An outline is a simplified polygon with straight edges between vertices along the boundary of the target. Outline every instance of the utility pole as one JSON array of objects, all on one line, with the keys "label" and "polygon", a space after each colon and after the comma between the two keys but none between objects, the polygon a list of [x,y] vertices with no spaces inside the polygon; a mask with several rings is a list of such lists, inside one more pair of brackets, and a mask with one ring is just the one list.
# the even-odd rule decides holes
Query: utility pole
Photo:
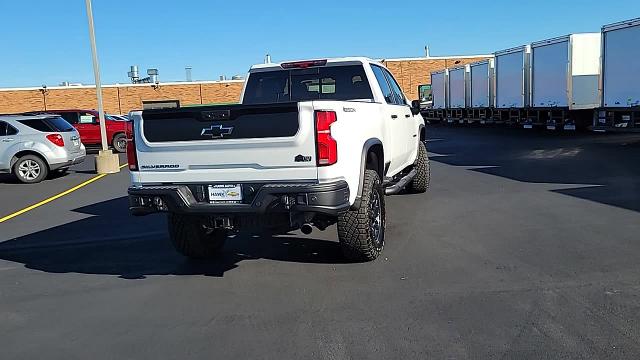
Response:
[{"label": "utility pole", "polygon": [[108,148],[105,119],[102,94],[99,65],[95,37],[93,14],[91,0],[85,0],[89,29],[89,34],[91,46],[93,66],[96,88],[99,117],[99,122],[101,137],[102,150],[96,158],[96,169],[98,173],[114,173],[119,171],[119,160],[117,155],[112,153]]}]

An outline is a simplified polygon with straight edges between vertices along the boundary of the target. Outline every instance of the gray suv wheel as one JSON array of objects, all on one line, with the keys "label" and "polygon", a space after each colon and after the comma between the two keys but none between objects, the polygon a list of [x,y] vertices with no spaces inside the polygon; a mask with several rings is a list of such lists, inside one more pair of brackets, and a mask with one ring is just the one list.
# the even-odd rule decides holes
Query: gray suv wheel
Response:
[{"label": "gray suv wheel", "polygon": [[14,165],[13,170],[14,174],[18,179],[20,181],[24,183],[37,183],[45,179],[48,173],[48,166],[42,159],[34,155],[27,155],[18,159]]}]

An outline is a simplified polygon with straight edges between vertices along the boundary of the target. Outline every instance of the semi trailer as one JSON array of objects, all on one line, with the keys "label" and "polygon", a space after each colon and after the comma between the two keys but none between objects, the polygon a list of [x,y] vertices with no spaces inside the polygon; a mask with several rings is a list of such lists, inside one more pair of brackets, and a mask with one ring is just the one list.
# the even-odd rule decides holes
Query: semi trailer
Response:
[{"label": "semi trailer", "polygon": [[492,113],[492,121],[500,123],[517,124],[524,115],[524,110],[529,104],[529,91],[530,59],[531,47],[527,45],[517,47],[495,52],[495,74],[494,89],[495,93],[494,104],[494,110]]},{"label": "semi trailer", "polygon": [[469,64],[468,88],[469,92],[468,105],[466,111],[466,117],[469,122],[477,121],[481,123],[484,123],[491,119],[491,112],[493,107],[494,99],[493,83],[494,81],[494,59],[489,59]]},{"label": "semi trailer", "polygon": [[452,68],[448,70],[448,99],[449,105],[447,108],[446,113],[447,121],[451,123],[452,122],[457,121],[461,123],[464,121],[465,109],[467,105],[467,94],[468,66],[457,66],[459,67]]},{"label": "semi trailer", "polygon": [[448,100],[448,78],[449,72],[447,68],[443,70],[431,73],[431,87],[433,104],[431,109],[427,109],[422,112],[423,117],[428,121],[440,121],[444,119],[446,114],[445,111],[449,107]]},{"label": "semi trailer", "polygon": [[530,97],[529,107],[525,109],[525,117],[521,120],[523,127],[530,128],[537,126],[545,127],[550,130],[562,129],[567,130],[574,130],[578,127],[585,128],[592,124],[593,116],[593,110],[599,107],[598,86],[600,71],[600,33],[584,33],[582,34],[573,34],[535,42],[531,44]]},{"label": "semi trailer", "polygon": [[[494,58],[458,67],[432,73],[432,82],[437,81],[443,92],[443,99],[436,111],[428,111],[423,114],[427,120],[447,120],[451,122],[486,122],[503,123],[526,128],[541,127],[551,130],[571,130],[591,128],[596,131],[640,131],[640,60],[640,18],[602,26],[601,32],[573,34],[534,42],[530,44],[494,52]],[[464,77],[464,85],[459,84]]]},{"label": "semi trailer", "polygon": [[601,70],[600,85],[600,107],[594,119],[594,130],[599,131],[617,130],[634,131],[640,131],[640,60],[640,18],[604,25],[601,30],[602,53],[600,66]]}]

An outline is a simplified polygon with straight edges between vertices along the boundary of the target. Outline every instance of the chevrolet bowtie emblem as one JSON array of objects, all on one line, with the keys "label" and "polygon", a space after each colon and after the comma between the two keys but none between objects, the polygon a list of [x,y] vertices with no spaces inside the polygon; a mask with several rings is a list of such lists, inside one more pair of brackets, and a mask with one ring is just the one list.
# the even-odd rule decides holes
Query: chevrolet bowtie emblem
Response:
[{"label": "chevrolet bowtie emblem", "polygon": [[232,127],[224,127],[224,126],[220,124],[221,125],[212,125],[211,127],[207,128],[203,128],[201,132],[201,136],[205,136],[210,137],[213,139],[223,138],[226,135],[230,135],[232,132],[234,128]]}]

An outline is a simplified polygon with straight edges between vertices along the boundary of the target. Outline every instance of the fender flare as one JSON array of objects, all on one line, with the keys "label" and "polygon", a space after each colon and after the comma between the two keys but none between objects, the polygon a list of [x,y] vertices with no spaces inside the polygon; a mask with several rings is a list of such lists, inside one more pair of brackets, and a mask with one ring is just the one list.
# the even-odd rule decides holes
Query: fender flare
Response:
[{"label": "fender flare", "polygon": [[[364,178],[364,174],[366,167],[367,159],[367,155],[370,149],[375,145],[379,145],[384,148],[382,143],[380,139],[376,138],[371,138],[366,140],[363,146],[361,156],[360,168],[358,186],[356,197],[354,203],[351,207],[351,209],[355,210],[359,209],[362,195]],[[379,159],[382,163],[384,167],[384,159]],[[381,171],[385,170],[383,167]]]},{"label": "fender flare", "polygon": [[13,153],[10,158],[9,165],[9,172],[12,173],[13,169],[13,167],[18,160],[19,158],[17,154],[21,152],[30,152],[35,154],[44,160],[45,164],[48,166],[50,166],[48,159],[42,152],[33,148],[29,148],[19,147],[18,146],[17,151],[13,151]]}]

